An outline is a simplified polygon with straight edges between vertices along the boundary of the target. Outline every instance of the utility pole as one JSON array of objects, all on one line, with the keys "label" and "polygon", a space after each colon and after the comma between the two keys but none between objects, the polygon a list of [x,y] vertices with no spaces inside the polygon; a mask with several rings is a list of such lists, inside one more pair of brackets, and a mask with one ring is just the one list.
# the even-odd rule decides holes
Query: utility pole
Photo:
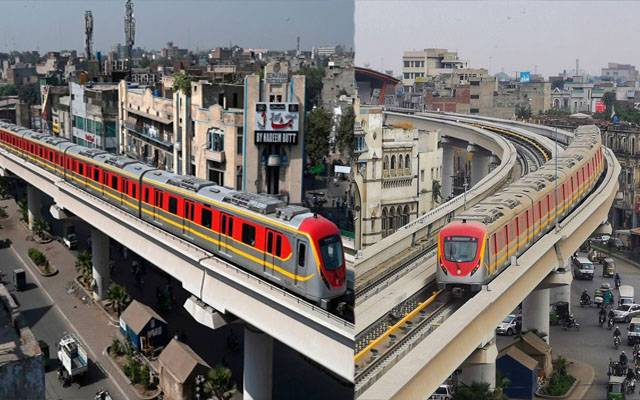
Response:
[{"label": "utility pole", "polygon": [[132,0],[127,0],[125,6],[125,12],[124,27],[125,35],[126,57],[125,61],[126,63],[127,75],[127,79],[131,79],[132,48],[135,42],[135,20],[133,12],[133,4]]}]

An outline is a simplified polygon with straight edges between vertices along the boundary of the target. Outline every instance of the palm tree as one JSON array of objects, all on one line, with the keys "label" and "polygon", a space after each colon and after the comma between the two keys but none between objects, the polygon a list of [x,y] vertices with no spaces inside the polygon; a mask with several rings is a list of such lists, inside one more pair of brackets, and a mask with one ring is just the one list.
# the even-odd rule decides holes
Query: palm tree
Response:
[{"label": "palm tree", "polygon": [[470,385],[459,385],[456,390],[454,394],[453,400],[494,400],[494,393],[490,389],[489,383],[484,383],[474,382]]},{"label": "palm tree", "polygon": [[28,221],[28,207],[26,201],[22,200],[17,202],[20,214],[20,220],[23,222],[27,223]]},{"label": "palm tree", "polygon": [[48,231],[49,230],[49,226],[47,222],[40,218],[36,218],[33,222],[33,233],[37,236],[41,238],[43,237],[44,233]]},{"label": "palm tree", "polygon": [[222,366],[218,366],[208,371],[204,385],[204,392],[208,395],[212,395],[219,400],[226,400],[230,398],[235,389],[235,385],[231,380],[232,374],[230,369]]},{"label": "palm tree", "polygon": [[86,282],[91,278],[92,274],[92,258],[91,254],[87,251],[83,251],[78,254],[77,259],[75,265],[77,271]]},{"label": "palm tree", "polygon": [[112,301],[115,307],[118,317],[120,316],[122,308],[130,301],[129,297],[124,288],[120,285],[114,283],[108,288],[107,295],[108,299]]}]

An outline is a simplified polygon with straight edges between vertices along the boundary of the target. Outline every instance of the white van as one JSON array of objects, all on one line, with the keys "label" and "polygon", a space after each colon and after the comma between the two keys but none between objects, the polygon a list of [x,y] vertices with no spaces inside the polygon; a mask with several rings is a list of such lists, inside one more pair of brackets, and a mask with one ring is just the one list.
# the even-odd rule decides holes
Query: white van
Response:
[{"label": "white van", "polygon": [[594,268],[593,264],[587,257],[583,256],[573,257],[573,267],[574,275],[576,279],[584,279],[593,280],[594,274]]},{"label": "white van", "polygon": [[632,286],[628,285],[621,285],[619,288],[619,305],[629,304],[633,304],[635,303],[634,298],[634,289]]},{"label": "white van", "polygon": [[627,338],[628,345],[632,346],[636,343],[640,343],[640,318],[635,317],[631,320],[628,327]]}]

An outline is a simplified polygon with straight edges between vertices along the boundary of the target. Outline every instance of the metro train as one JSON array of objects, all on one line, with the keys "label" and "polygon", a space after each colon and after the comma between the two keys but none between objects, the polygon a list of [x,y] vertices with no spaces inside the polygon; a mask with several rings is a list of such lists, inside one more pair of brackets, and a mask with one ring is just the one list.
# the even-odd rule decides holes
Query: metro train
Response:
[{"label": "metro train", "polygon": [[346,267],[339,229],[328,219],[311,213],[307,208],[287,204],[272,197],[235,191],[192,176],[182,176],[151,167],[136,160],[75,144],[63,138],[39,133],[9,123],[0,123],[0,147],[57,175],[71,184],[141,219],[283,287],[307,299],[325,306],[333,299],[343,296],[346,290]]},{"label": "metro train", "polygon": [[570,146],[558,156],[556,176],[556,160],[551,160],[535,172],[521,178],[501,191],[484,199],[455,217],[453,221],[443,227],[438,234],[437,255],[438,264],[436,277],[439,288],[449,288],[458,295],[465,291],[478,291],[510,265],[512,257],[521,255],[542,236],[554,227],[556,219],[560,220],[572,211],[591,190],[605,170],[605,160],[599,132],[579,130]]}]

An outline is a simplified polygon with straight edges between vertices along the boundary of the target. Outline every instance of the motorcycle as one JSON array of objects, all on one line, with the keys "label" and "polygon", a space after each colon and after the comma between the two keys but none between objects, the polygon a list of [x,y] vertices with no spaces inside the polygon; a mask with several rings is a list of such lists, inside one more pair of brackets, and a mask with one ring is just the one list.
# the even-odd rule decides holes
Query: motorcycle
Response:
[{"label": "motorcycle", "polygon": [[588,295],[586,296],[582,296],[580,299],[580,306],[591,306],[593,303],[589,296]]},{"label": "motorcycle", "polygon": [[631,378],[633,379],[627,380],[626,391],[627,394],[631,394],[635,392],[636,383],[636,379],[635,378]]},{"label": "motorcycle", "polygon": [[607,323],[609,331],[610,329],[611,331],[614,325],[614,321],[613,318],[609,318]]},{"label": "motorcycle", "polygon": [[578,330],[579,332],[579,324],[575,319],[571,313],[568,318],[565,321],[563,325],[563,330],[568,330],[571,328],[575,328],[577,332]]},{"label": "motorcycle", "polygon": [[602,327],[603,327],[603,326],[606,321],[606,316],[604,315],[600,315],[599,318],[599,326]]},{"label": "motorcycle", "polygon": [[614,336],[614,346],[616,350],[617,350],[621,343],[621,341],[620,336]]}]

